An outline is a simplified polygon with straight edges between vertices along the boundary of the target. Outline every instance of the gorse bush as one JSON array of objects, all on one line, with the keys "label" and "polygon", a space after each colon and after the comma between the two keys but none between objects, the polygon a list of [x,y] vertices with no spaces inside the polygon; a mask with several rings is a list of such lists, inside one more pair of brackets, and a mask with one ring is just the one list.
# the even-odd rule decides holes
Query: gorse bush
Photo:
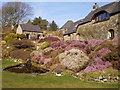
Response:
[{"label": "gorse bush", "polygon": [[50,46],[50,43],[48,42],[43,42],[41,45],[41,49],[44,49]]},{"label": "gorse bush", "polygon": [[4,37],[4,40],[7,42],[12,40],[18,37],[17,36],[17,35],[13,33],[12,33],[8,34],[8,35]]},{"label": "gorse bush", "polygon": [[14,40],[9,43],[15,47],[15,48],[22,49],[34,47],[34,44],[30,41],[32,40]]}]

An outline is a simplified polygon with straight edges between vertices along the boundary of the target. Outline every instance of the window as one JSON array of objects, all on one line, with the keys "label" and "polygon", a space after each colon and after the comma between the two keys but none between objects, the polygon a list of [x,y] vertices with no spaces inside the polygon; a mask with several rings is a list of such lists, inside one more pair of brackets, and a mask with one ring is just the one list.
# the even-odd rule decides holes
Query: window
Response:
[{"label": "window", "polygon": [[94,18],[95,20],[95,22],[100,22],[106,20],[108,20],[110,17],[109,13],[105,12],[101,12],[103,13],[100,13],[94,16],[96,17]]}]

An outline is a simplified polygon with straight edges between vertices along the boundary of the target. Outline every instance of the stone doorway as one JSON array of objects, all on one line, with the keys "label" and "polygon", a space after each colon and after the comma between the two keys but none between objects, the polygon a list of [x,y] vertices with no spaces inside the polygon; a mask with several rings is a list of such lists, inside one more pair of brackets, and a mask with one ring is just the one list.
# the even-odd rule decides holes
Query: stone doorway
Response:
[{"label": "stone doorway", "polygon": [[29,39],[30,39],[30,34],[26,34],[26,38]]},{"label": "stone doorway", "polygon": [[111,39],[112,40],[115,36],[115,31],[112,29],[110,29],[109,32],[109,39]]},{"label": "stone doorway", "polygon": [[37,37],[38,40],[40,38],[40,34],[38,34]]}]

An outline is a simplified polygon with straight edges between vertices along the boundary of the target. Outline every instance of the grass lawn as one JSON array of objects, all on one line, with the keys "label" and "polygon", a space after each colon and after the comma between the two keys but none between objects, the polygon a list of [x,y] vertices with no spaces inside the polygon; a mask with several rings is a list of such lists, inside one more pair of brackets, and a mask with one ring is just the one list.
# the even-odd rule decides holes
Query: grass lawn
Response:
[{"label": "grass lawn", "polygon": [[[2,84],[3,88],[118,88],[118,84],[116,83],[100,83],[92,82],[82,81],[77,78],[75,78],[71,76],[70,75],[69,73],[65,73],[65,75],[60,77],[58,77],[52,74],[46,75],[30,76],[26,74],[20,73],[19,74],[10,72],[2,71]],[[8,61],[4,60],[3,61],[3,67],[11,65],[13,65],[16,63]]]}]

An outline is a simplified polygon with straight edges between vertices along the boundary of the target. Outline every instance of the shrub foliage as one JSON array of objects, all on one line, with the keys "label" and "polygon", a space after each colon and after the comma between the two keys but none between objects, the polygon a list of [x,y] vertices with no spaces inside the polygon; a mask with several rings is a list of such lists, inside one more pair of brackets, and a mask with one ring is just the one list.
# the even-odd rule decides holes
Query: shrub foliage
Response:
[{"label": "shrub foliage", "polygon": [[29,40],[14,40],[9,43],[15,47],[15,48],[22,49],[34,47],[34,44]]},{"label": "shrub foliage", "polygon": [[21,49],[17,49],[19,50],[15,50],[10,53],[10,55],[12,58],[19,59],[26,60],[30,58],[30,52],[29,51],[25,51]]}]

